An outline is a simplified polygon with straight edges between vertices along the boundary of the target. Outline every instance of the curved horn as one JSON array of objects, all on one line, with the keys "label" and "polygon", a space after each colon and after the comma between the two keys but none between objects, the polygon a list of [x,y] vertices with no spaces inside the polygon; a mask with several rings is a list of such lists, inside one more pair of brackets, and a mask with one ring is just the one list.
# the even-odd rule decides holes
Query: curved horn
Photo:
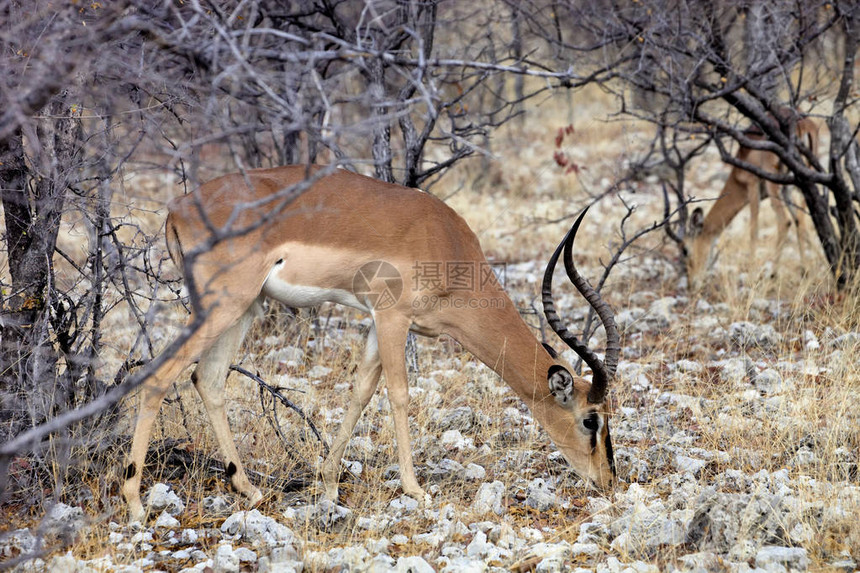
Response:
[{"label": "curved horn", "polygon": [[[549,324],[556,334],[578,354],[589,366],[593,372],[592,386],[587,398],[589,403],[601,403],[605,398],[610,379],[614,377],[620,351],[620,341],[612,310],[591,285],[578,273],[573,262],[572,247],[577,231],[588,207],[582,212],[550,258],[546,268],[542,285],[542,298],[545,315]],[[605,328],[607,340],[605,363],[600,360],[594,352],[576,338],[562,323],[556,311],[551,290],[552,276],[563,249],[565,266],[569,278],[576,288],[589,303],[598,315]]]}]

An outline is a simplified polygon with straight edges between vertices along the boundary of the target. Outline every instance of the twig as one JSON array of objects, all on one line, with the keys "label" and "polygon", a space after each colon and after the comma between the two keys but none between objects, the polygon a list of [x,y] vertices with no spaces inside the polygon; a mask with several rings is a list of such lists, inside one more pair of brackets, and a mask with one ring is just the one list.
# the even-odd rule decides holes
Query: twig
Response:
[{"label": "twig", "polygon": [[326,454],[329,454],[329,448],[326,442],[322,437],[312,420],[300,408],[281,393],[280,388],[276,388],[270,385],[257,375],[237,365],[231,365],[230,369],[246,376],[250,378],[259,384],[261,388],[267,390],[285,406],[295,411],[307,424],[316,437],[321,443]]}]

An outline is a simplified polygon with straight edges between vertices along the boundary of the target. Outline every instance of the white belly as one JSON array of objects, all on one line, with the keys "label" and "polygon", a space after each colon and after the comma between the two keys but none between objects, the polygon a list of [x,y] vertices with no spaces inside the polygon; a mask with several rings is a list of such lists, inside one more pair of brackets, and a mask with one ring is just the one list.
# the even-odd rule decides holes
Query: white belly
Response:
[{"label": "white belly", "polygon": [[280,279],[277,274],[281,265],[276,265],[269,274],[264,283],[262,289],[263,294],[281,302],[288,306],[299,308],[317,306],[325,302],[331,302],[345,305],[365,311],[370,312],[370,307],[366,305],[364,301],[359,301],[352,292],[341,289],[332,289],[306,285],[293,284]]}]

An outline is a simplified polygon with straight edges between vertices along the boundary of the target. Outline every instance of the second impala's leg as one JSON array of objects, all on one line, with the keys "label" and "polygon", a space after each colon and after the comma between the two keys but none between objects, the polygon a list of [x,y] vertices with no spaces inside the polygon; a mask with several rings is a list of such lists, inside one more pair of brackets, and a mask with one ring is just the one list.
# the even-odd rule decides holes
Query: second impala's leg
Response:
[{"label": "second impala's leg", "polygon": [[791,220],[789,217],[786,206],[782,198],[779,185],[770,181],[765,182],[768,196],[777,219],[777,239],[773,259],[775,270],[778,265],[788,234],[788,228],[791,224]]},{"label": "second impala's leg", "polygon": [[338,497],[338,482],[340,473],[341,461],[356,424],[375,391],[382,372],[382,364],[380,358],[375,325],[373,325],[368,335],[364,356],[358,370],[353,391],[347,411],[322,468],[322,475],[327,499],[336,502]]},{"label": "second impala's leg", "polygon": [[750,174],[745,174],[745,183],[747,191],[747,200],[749,204],[750,214],[750,251],[752,255],[755,251],[758,237],[758,226],[761,197],[761,193],[759,184],[760,180],[756,177]]},{"label": "second impala's leg", "polygon": [[198,365],[192,376],[192,380],[204,404],[211,422],[215,436],[224,459],[226,474],[235,490],[246,497],[253,508],[262,498],[262,494],[258,488],[251,484],[245,472],[237,451],[227,418],[225,407],[225,383],[231,361],[238,351],[252,322],[261,312],[259,299],[251,305],[239,319],[222,334],[212,346],[201,355]]},{"label": "second impala's leg", "polygon": [[796,206],[792,215],[796,229],[798,248],[802,272],[805,273],[807,268],[806,261],[806,249],[812,247],[810,240],[810,235],[806,221],[806,215],[801,208]]},{"label": "second impala's leg", "polygon": [[401,481],[403,491],[423,504],[427,503],[428,497],[417,481],[413,464],[409,428],[408,408],[409,398],[405,350],[406,341],[410,324],[407,318],[400,316],[390,316],[383,319],[375,317],[379,350],[394,421],[396,440]]}]

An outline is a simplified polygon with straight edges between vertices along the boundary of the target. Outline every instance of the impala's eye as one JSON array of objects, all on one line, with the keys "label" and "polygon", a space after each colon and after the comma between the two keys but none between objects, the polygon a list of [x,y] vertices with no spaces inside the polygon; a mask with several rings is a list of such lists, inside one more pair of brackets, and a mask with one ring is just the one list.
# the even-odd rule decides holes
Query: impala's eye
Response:
[{"label": "impala's eye", "polygon": [[583,427],[592,432],[596,432],[599,427],[599,418],[597,412],[592,412],[590,415],[582,420]]}]

